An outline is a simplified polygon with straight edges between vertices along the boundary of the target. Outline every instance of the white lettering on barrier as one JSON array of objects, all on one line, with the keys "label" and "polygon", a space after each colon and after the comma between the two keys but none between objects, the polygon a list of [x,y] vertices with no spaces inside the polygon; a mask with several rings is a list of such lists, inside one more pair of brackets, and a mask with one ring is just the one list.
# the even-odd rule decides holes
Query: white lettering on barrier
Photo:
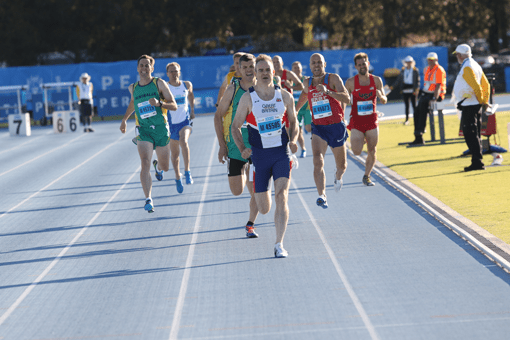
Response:
[{"label": "white lettering on barrier", "polygon": [[103,106],[106,106],[108,102],[108,99],[103,97],[104,98],[100,98],[99,101],[99,108],[101,109],[105,107]]},{"label": "white lettering on barrier", "polygon": [[31,134],[30,116],[27,112],[22,114],[12,114],[8,115],[8,120],[9,132],[11,136],[30,136]]},{"label": "white lettering on barrier", "polygon": [[206,105],[207,108],[211,107],[215,107],[215,105],[214,98],[212,97],[205,97]]},{"label": "white lettering on barrier", "polygon": [[101,79],[102,90],[107,90],[107,88],[113,84],[113,78],[110,76],[103,76]]},{"label": "white lettering on barrier", "polygon": [[130,75],[123,75],[121,76],[120,77],[120,89],[128,89],[128,88],[130,84]]},{"label": "white lettering on barrier", "polygon": [[127,107],[129,106],[130,98],[129,96],[123,96],[122,99],[122,105],[123,107]]},{"label": "white lettering on barrier", "polygon": [[37,112],[42,109],[44,108],[43,102],[36,102],[35,105],[35,112]]},{"label": "white lettering on barrier", "polygon": [[114,108],[115,108],[119,107],[118,102],[118,97],[112,97],[111,100],[111,107]]},{"label": "white lettering on barrier", "polygon": [[340,69],[342,66],[342,64],[332,64],[333,70],[334,68],[334,73],[339,74],[340,74]]},{"label": "white lettering on barrier", "polygon": [[200,97],[195,97],[194,102],[196,110],[197,109],[201,109],[202,107],[201,102],[202,98]]}]

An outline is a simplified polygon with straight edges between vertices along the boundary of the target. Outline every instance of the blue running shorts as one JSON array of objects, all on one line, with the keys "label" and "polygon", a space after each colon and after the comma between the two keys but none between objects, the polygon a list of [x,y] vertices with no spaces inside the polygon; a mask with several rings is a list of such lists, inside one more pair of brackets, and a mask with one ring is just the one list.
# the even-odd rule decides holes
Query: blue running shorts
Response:
[{"label": "blue running shorts", "polygon": [[334,124],[326,125],[319,125],[311,124],[312,130],[312,134],[316,135],[325,141],[326,141],[329,146],[333,148],[343,146],[348,137],[349,136],[344,122]]},{"label": "blue running shorts", "polygon": [[252,148],[252,161],[255,168],[253,181],[254,183],[254,188],[256,193],[265,192],[269,190],[269,183],[272,176],[274,181],[281,177],[290,178],[291,167],[290,164],[290,157],[287,150],[287,145],[283,146],[266,149],[262,149]]},{"label": "blue running shorts", "polygon": [[189,118],[186,118],[185,120],[179,123],[175,124],[170,124],[170,139],[175,140],[179,140],[179,134],[181,129],[187,126],[192,126],[190,121]]}]

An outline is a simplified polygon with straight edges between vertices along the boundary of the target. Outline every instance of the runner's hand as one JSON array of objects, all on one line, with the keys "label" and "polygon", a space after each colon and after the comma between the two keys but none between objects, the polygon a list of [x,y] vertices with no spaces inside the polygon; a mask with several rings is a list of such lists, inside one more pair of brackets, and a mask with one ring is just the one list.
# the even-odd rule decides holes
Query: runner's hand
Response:
[{"label": "runner's hand", "polygon": [[120,131],[123,133],[127,132],[126,131],[127,124],[126,121],[122,120],[121,123],[120,127]]},{"label": "runner's hand", "polygon": [[218,154],[218,158],[220,163],[225,164],[225,160],[226,162],[228,159],[228,154],[227,147],[225,146],[220,146],[220,148]]},{"label": "runner's hand", "polygon": [[289,141],[289,146],[292,153],[296,153],[298,149],[298,147],[296,143],[290,142]]},{"label": "runner's hand", "polygon": [[241,154],[242,158],[247,159],[251,156],[252,152],[251,148],[245,148]]}]

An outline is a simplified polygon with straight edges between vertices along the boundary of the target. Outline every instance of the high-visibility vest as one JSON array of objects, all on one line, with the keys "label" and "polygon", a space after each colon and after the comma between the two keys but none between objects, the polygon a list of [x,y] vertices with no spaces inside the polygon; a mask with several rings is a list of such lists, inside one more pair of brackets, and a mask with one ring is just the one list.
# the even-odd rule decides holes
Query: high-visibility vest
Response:
[{"label": "high-visibility vest", "polygon": [[431,69],[428,65],[424,71],[424,84],[423,91],[427,93],[432,93],[435,91],[437,83],[441,83],[439,94],[443,99],[446,92],[446,73],[443,67],[437,64]]}]

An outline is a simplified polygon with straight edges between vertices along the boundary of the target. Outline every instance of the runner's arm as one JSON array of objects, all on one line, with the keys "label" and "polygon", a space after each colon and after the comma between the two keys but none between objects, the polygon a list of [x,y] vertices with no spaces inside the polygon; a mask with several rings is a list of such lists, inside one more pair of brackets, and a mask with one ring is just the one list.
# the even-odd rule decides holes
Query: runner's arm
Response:
[{"label": "runner's arm", "polygon": [[190,119],[194,119],[195,118],[194,107],[194,97],[193,86],[191,82],[189,81],[184,81],[185,85],[187,85],[188,91],[188,100],[190,107]]},{"label": "runner's arm", "polygon": [[218,107],[221,100],[223,96],[225,91],[226,91],[228,85],[229,85],[227,81],[227,76],[225,76],[224,80],[219,90],[217,99],[216,103],[216,107]]},{"label": "runner's arm", "polygon": [[286,109],[287,118],[289,122],[289,146],[292,153],[297,152],[297,145],[296,143],[299,133],[296,114],[294,106],[294,98],[290,93],[286,91],[282,91],[282,98],[284,102]]},{"label": "runner's arm", "polygon": [[287,71],[287,74],[291,77],[289,77],[291,81],[292,79],[293,84],[292,89],[298,91],[303,90],[303,84],[299,79],[294,72],[290,71]]},{"label": "runner's arm", "polygon": [[[295,107],[296,111],[299,111],[305,104],[308,99],[307,98],[308,87],[303,87],[302,93],[301,94]],[[308,83],[308,79],[310,78],[305,78],[305,83]]]},{"label": "runner's arm", "polygon": [[245,147],[242,135],[241,128],[252,109],[252,103],[250,93],[247,92],[241,97],[231,129],[233,138],[236,145],[241,153],[243,158],[248,159],[251,155],[251,149]]},{"label": "runner's arm", "polygon": [[224,138],[223,129],[223,118],[227,113],[228,109],[230,105],[230,98],[232,98],[235,87],[233,84],[229,85],[224,93],[224,95],[221,99],[217,108],[214,118],[214,126],[219,145],[219,149],[218,156],[219,162],[224,164],[228,157],[228,152],[226,143]]},{"label": "runner's arm", "polygon": [[177,110],[177,105],[173,95],[172,94],[167,84],[164,80],[160,79],[158,79],[158,86],[163,97],[164,101],[159,101],[154,98],[150,98],[149,101],[150,104],[157,107],[161,107],[168,110],[175,111]]},{"label": "runner's arm", "polygon": [[385,94],[384,93],[383,84],[381,78],[377,76],[374,76],[374,78],[376,86],[377,92],[376,90],[377,96],[380,100],[382,104],[386,104],[387,102],[387,98]]},{"label": "runner's arm", "polygon": [[131,95],[131,98],[130,103],[129,103],[123,118],[122,119],[120,127],[120,131],[123,133],[125,133],[126,132],[127,122],[128,119],[134,111],[134,105],[133,88],[133,84],[131,84],[128,88],[129,91]]},{"label": "runner's arm", "polygon": [[350,96],[348,91],[344,85],[343,81],[342,80],[339,76],[335,74],[331,74],[330,79],[331,84],[331,88],[333,88],[333,91],[327,91],[330,93],[326,93],[335,99],[340,101],[342,103],[349,104],[350,102]]}]

